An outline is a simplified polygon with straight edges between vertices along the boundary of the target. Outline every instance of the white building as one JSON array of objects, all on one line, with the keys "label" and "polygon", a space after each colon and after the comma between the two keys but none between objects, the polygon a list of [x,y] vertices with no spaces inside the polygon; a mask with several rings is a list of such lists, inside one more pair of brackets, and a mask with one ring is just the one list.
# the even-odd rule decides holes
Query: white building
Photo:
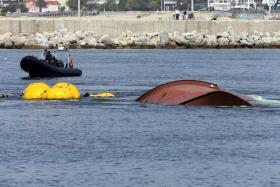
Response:
[{"label": "white building", "polygon": [[211,10],[226,11],[230,10],[232,8],[231,1],[232,0],[208,0],[208,8]]},{"label": "white building", "polygon": [[51,0],[44,1],[47,3],[47,7],[46,8],[42,8],[42,12],[58,12],[60,10],[61,4],[57,1],[52,0]]},{"label": "white building", "polygon": [[163,0],[163,6],[164,10],[168,10],[166,11],[170,10],[174,10],[175,9],[177,5],[177,1],[175,0]]},{"label": "white building", "polygon": [[255,0],[208,0],[208,7],[213,10],[227,11],[233,8],[248,9],[252,8],[256,8],[256,4]]}]

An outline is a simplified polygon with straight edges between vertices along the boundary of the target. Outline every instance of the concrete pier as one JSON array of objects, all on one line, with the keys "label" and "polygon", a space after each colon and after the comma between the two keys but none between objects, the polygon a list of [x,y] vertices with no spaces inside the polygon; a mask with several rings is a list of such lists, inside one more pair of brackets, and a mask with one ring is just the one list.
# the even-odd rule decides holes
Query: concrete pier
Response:
[{"label": "concrete pier", "polygon": [[240,33],[244,32],[253,33],[254,31],[261,32],[267,32],[271,33],[280,31],[280,21],[276,20],[218,20],[220,21],[212,20],[181,20],[177,21],[173,20],[105,20],[97,20],[89,17],[79,18],[74,17],[60,18],[10,18],[2,17],[0,20],[0,34],[10,32],[14,34],[25,33],[33,33],[52,32],[59,29],[63,26],[71,32],[82,31],[93,31],[98,34],[107,34],[113,37],[117,37],[123,32],[129,30],[138,33],[148,33],[165,31],[169,33],[175,32],[184,33],[195,31],[209,35],[213,35],[219,32],[222,32],[232,30],[236,33]]}]

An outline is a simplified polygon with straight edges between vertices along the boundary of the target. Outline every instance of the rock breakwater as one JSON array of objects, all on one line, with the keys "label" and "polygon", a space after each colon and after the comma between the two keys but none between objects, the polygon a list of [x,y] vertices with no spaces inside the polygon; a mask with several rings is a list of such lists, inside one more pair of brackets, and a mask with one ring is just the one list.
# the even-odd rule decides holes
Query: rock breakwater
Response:
[{"label": "rock breakwater", "polygon": [[276,48],[280,47],[280,31],[272,33],[267,32],[263,33],[255,31],[250,34],[245,32],[240,33],[236,33],[229,29],[228,31],[216,33],[215,35],[208,35],[194,31],[185,33],[174,32],[170,33],[164,31],[160,32],[146,33],[136,33],[129,30],[120,34],[118,37],[112,37],[107,34],[100,35],[93,31],[83,31],[69,32],[66,28],[62,28],[56,31],[52,32],[34,33],[36,34],[28,33],[24,33],[14,34],[9,32],[5,33],[0,36],[0,48],[24,48],[28,49],[41,48],[55,48],[59,46],[62,46],[70,48],[142,48]]}]

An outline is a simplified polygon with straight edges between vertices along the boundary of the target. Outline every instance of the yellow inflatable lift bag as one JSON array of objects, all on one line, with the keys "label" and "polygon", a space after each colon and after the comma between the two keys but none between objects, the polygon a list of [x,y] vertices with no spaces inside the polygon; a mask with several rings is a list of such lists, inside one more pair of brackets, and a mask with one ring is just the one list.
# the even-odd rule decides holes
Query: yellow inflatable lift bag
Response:
[{"label": "yellow inflatable lift bag", "polygon": [[60,82],[50,88],[47,84],[43,83],[33,83],[31,84],[24,90],[23,95],[22,97],[25,99],[46,99],[50,100],[67,99],[79,99],[80,97],[80,93],[78,89],[73,85],[69,83],[64,82]]},{"label": "yellow inflatable lift bag", "polygon": [[79,99],[80,97],[80,93],[78,89],[72,84],[65,82],[58,82],[58,83],[53,86],[53,87],[64,88],[69,90],[72,94],[72,98],[75,99]]},{"label": "yellow inflatable lift bag", "polygon": [[39,83],[33,83],[28,85],[26,89],[23,92],[23,94],[22,98],[27,99],[41,99],[43,96],[50,88],[48,85],[42,82],[37,82]]},{"label": "yellow inflatable lift bag", "polygon": [[73,99],[72,94],[69,90],[65,88],[53,87],[51,88],[47,91],[47,92],[45,96],[45,99],[57,100],[58,99]]},{"label": "yellow inflatable lift bag", "polygon": [[90,97],[115,97],[115,94],[108,92],[104,92],[102,93],[95,93],[97,94],[93,93],[89,94]]}]

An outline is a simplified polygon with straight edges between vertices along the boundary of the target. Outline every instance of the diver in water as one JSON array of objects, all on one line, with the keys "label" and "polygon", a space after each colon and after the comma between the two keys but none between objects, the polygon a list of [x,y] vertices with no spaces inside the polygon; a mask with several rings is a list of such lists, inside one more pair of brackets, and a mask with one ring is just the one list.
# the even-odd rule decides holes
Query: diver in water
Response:
[{"label": "diver in water", "polygon": [[4,93],[0,93],[0,98],[8,98],[8,95]]}]

